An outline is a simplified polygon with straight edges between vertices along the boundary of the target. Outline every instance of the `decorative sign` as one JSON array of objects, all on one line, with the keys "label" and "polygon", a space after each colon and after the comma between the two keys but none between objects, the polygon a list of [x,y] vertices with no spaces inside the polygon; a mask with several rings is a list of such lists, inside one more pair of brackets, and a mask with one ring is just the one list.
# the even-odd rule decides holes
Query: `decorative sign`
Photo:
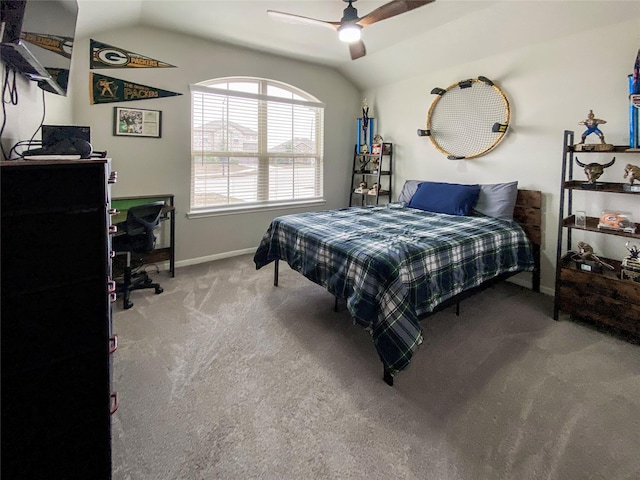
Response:
[{"label": "decorative sign", "polygon": [[161,138],[161,111],[155,110],[136,109],[130,108],[114,107],[114,120],[113,135],[118,136],[146,137]]},{"label": "decorative sign", "polygon": [[175,68],[175,66],[167,63],[131,52],[106,44],[91,39],[90,44],[90,69],[103,68]]},{"label": "decorative sign", "polygon": [[21,32],[21,39],[35,45],[70,59],[71,57],[73,45],[73,38],[69,37],[51,35],[25,32]]},{"label": "decorative sign", "polygon": [[181,93],[172,92],[144,85],[137,84],[112,77],[101,75],[90,72],[90,104],[96,104],[153,99],[181,95]]}]

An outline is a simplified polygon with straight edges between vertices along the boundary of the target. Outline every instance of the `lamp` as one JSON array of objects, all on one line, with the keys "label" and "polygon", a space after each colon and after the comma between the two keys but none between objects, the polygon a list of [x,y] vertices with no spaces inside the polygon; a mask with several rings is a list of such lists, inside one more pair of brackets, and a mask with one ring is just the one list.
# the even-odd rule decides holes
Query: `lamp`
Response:
[{"label": "lamp", "polygon": [[338,30],[339,35],[339,39],[343,42],[348,43],[352,43],[361,40],[361,31],[362,27],[355,23],[350,23],[341,26]]}]

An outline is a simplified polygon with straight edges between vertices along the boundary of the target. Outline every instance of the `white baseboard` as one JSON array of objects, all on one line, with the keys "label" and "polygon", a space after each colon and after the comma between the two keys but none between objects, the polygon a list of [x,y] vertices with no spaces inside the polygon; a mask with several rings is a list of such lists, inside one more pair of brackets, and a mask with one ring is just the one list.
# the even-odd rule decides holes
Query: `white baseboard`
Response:
[{"label": "white baseboard", "polygon": [[[532,284],[531,280],[527,280],[518,276],[514,276],[506,280],[507,281],[526,288],[531,290]],[[555,290],[541,285],[540,288],[540,293],[542,293],[551,296],[555,295]]]},{"label": "white baseboard", "polygon": [[225,252],[218,254],[178,261],[175,263],[176,267],[180,267],[194,265],[213,261],[247,254],[251,253],[255,253],[257,247],[248,248],[240,250]]}]

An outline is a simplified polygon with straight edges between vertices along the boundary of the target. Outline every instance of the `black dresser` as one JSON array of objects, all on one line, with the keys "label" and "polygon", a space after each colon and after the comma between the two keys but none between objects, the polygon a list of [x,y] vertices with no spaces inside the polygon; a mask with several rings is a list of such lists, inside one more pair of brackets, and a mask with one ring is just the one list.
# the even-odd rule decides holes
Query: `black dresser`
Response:
[{"label": "black dresser", "polygon": [[115,286],[111,280],[110,235],[110,183],[115,183],[115,174],[110,172],[110,160],[102,159],[70,161],[22,161],[0,162],[1,196],[1,309],[0,325],[1,347],[1,476],[3,480],[60,479],[102,480],[111,478],[111,415],[117,407],[117,395],[112,391],[111,358],[118,341],[112,333],[112,303],[115,299]]}]

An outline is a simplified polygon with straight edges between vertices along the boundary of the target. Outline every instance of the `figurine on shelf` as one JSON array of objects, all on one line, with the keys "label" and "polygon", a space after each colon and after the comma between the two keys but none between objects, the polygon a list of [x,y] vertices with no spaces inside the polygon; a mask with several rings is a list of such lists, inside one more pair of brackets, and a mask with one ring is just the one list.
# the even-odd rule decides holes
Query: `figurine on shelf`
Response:
[{"label": "figurine on shelf", "polygon": [[383,146],[382,144],[383,140],[382,136],[378,133],[376,133],[373,138],[372,143],[372,149],[371,153],[375,155],[379,155],[382,151]]},{"label": "figurine on shelf", "polygon": [[630,254],[629,256],[623,258],[621,266],[621,279],[627,279],[636,281],[640,281],[640,250],[638,246],[634,244],[630,246],[630,242],[627,242],[625,245]]},{"label": "figurine on shelf", "polygon": [[363,181],[359,183],[358,188],[357,187],[354,191],[354,193],[360,194],[364,194],[367,193],[368,188],[367,183]]},{"label": "figurine on shelf", "polygon": [[[586,130],[582,134],[580,142],[574,146],[575,151],[611,151],[615,149],[614,145],[606,144],[603,132],[599,129],[599,125],[608,123],[604,120],[596,118],[592,110],[589,110],[587,117],[584,121],[579,122],[580,125],[586,126]],[[591,134],[596,134],[600,140],[599,144],[590,143],[592,144],[585,143],[586,138]]]},{"label": "figurine on shelf", "polygon": [[595,184],[598,179],[603,173],[605,168],[612,166],[615,162],[615,157],[609,162],[605,164],[593,163],[587,164],[581,163],[577,157],[575,159],[578,165],[584,168],[584,171],[588,179],[588,184]]},{"label": "figurine on shelf", "polygon": [[588,244],[584,242],[578,242],[578,250],[577,255],[581,260],[595,262],[606,267],[607,268],[612,270],[616,269],[611,265],[606,263],[599,258],[594,252],[593,248]]},{"label": "figurine on shelf", "polygon": [[377,195],[378,193],[379,186],[378,183],[374,183],[372,186],[372,187],[368,192],[369,195]]},{"label": "figurine on shelf", "polygon": [[370,158],[365,156],[360,156],[359,159],[359,171],[361,172],[365,172],[370,161]]},{"label": "figurine on shelf", "polygon": [[625,172],[623,176],[624,179],[629,178],[629,185],[633,185],[634,181],[637,180],[640,182],[640,167],[631,164],[627,164],[625,168]]},{"label": "figurine on shelf", "polygon": [[604,120],[595,118],[595,116],[592,110],[589,110],[586,120],[578,123],[581,125],[585,125],[587,128],[583,134],[580,143],[585,143],[586,137],[591,134],[594,133],[598,135],[602,144],[606,144],[604,135],[597,125],[608,123]]},{"label": "figurine on shelf", "polygon": [[372,173],[377,173],[377,172],[379,168],[379,159],[374,157],[375,158],[372,158],[370,162],[371,166]]}]

